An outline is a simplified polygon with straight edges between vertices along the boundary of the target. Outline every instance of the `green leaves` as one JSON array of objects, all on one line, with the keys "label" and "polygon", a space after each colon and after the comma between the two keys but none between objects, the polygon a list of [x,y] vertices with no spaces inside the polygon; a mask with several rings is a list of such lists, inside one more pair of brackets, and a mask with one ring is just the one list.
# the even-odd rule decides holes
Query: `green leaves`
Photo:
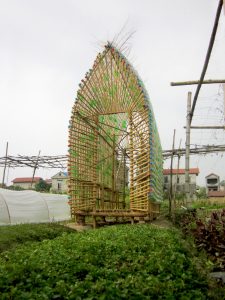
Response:
[{"label": "green leaves", "polygon": [[53,240],[48,240],[19,249],[13,253],[7,252],[7,259],[3,254],[0,260],[0,293],[3,299],[58,299],[173,299],[204,299],[207,288],[206,278],[201,274],[192,260],[193,256],[184,246],[179,232],[174,230],[159,229],[149,225],[123,225],[99,229],[82,233],[66,234]]}]

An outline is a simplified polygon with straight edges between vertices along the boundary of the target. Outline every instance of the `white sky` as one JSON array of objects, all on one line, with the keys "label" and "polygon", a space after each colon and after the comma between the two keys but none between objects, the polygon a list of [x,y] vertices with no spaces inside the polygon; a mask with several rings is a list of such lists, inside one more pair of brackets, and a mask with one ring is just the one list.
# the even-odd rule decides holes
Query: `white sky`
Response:
[{"label": "white sky", "polygon": [[[126,22],[126,32],[137,31],[129,42],[130,51],[128,58],[137,70],[144,82],[153,105],[163,149],[171,149],[173,130],[176,129],[176,148],[181,138],[184,148],[185,138],[186,99],[188,90],[194,93],[196,87],[170,87],[170,81],[196,80],[200,77],[218,4],[216,0],[105,0],[0,0],[0,157],[5,155],[6,142],[9,141],[9,155],[37,155],[40,149],[42,155],[67,154],[68,127],[71,111],[80,81],[91,67],[98,52],[102,50],[102,45],[108,40],[112,40]],[[199,117],[194,118],[192,124],[202,125],[206,123],[212,125],[224,124],[224,115],[219,112],[219,108],[223,110],[223,94],[219,85],[203,87],[196,108]],[[224,14],[221,14],[219,28],[206,78],[225,78],[225,29]],[[225,159],[220,154],[203,157],[191,157],[191,167],[200,167],[199,184],[203,185],[205,176],[212,172],[216,173],[225,179]],[[225,144],[225,132],[205,132],[193,133],[191,144]],[[33,169],[19,168],[10,170],[7,176],[8,184],[14,177],[32,176]],[[58,170],[49,171],[40,169],[35,174],[44,178],[54,175]],[[2,177],[2,169],[0,169],[0,182]],[[168,160],[164,167],[170,166]],[[215,119],[210,119],[211,112]],[[182,161],[181,167],[185,167]]]}]

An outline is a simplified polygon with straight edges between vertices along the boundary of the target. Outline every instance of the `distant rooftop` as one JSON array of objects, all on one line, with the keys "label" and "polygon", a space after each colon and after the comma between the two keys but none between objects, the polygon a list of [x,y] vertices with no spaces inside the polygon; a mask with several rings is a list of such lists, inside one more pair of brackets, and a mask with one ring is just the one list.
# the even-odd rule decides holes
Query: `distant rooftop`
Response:
[{"label": "distant rooftop", "polygon": [[[185,174],[185,169],[172,169],[172,174]],[[199,173],[199,168],[190,168],[189,173],[190,174],[194,174],[198,175]],[[163,171],[163,175],[170,175],[171,171],[171,169],[164,169]]]},{"label": "distant rooftop", "polygon": [[[32,181],[32,177],[22,177],[20,178],[16,178],[11,182],[16,183],[31,183]],[[41,178],[42,179],[41,177],[34,177],[33,180],[33,182],[39,182]]]}]

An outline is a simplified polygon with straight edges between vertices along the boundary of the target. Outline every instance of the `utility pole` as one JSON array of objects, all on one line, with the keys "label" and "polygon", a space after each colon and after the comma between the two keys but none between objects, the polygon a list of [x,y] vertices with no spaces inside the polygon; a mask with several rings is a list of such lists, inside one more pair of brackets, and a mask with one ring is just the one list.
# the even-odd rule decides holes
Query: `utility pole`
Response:
[{"label": "utility pole", "polygon": [[188,92],[187,104],[187,108],[186,127],[186,143],[185,162],[185,189],[186,199],[186,203],[187,205],[190,201],[190,180],[189,176],[190,162],[190,133],[191,115],[191,96],[192,96],[191,92]]},{"label": "utility pole", "polygon": [[170,181],[169,198],[169,215],[171,218],[172,208],[172,202],[173,194],[172,196],[173,192],[173,181],[172,183],[173,175],[173,159],[174,153],[173,153],[175,146],[175,137],[176,129],[174,129],[173,139],[172,150],[171,160],[170,169]]},{"label": "utility pole", "polygon": [[6,152],[5,159],[4,168],[2,182],[2,188],[4,188],[5,176],[6,168],[7,164],[8,152],[8,143],[7,141],[6,148]]}]

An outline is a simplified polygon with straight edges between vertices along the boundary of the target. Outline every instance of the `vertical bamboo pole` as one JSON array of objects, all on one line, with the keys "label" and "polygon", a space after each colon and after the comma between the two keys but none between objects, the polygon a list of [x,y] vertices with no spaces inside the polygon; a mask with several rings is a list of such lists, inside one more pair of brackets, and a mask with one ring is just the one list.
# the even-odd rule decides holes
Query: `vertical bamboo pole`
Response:
[{"label": "vertical bamboo pole", "polygon": [[[95,137],[94,144],[93,162],[93,196],[93,211],[96,211],[97,197],[97,177],[98,179],[97,172],[97,156],[98,138],[98,116],[95,117],[95,122],[96,128],[94,130],[94,139]],[[95,224],[95,219],[93,216],[93,221]]]},{"label": "vertical bamboo pole", "polygon": [[125,148],[123,152],[124,156],[124,164],[123,168],[124,166],[123,175],[123,182],[124,180],[123,185],[123,203],[122,205],[124,209],[126,206],[126,150]]},{"label": "vertical bamboo pole", "polygon": [[112,207],[116,207],[117,210],[118,206],[117,208],[117,203],[115,204],[113,204],[116,200],[115,193],[115,133],[113,136],[113,140],[112,155],[112,196],[111,194],[112,203]]},{"label": "vertical bamboo pole", "polygon": [[8,156],[8,143],[7,141],[6,148],[6,152],[5,159],[4,168],[2,182],[2,188],[4,188],[5,176],[6,169]]},{"label": "vertical bamboo pole", "polygon": [[[177,186],[179,179],[178,181],[179,177],[179,169],[180,161],[180,157],[179,150],[177,155],[178,155],[177,167],[176,178],[174,189],[173,200],[174,198],[174,207],[176,207],[176,198]],[[180,138],[179,149],[180,150],[182,138],[181,140]]]},{"label": "vertical bamboo pole", "polygon": [[37,157],[37,160],[36,160],[33,172],[31,184],[31,189],[32,189],[34,178],[37,167],[40,154],[41,150],[40,152],[40,149]]},{"label": "vertical bamboo pole", "polygon": [[131,211],[133,207],[134,189],[134,154],[133,150],[134,145],[133,138],[133,134],[132,117],[132,112],[130,112],[129,117],[130,136],[130,170],[130,207]]},{"label": "vertical bamboo pole", "polygon": [[169,215],[171,218],[172,208],[172,202],[173,186],[173,161],[174,153],[175,141],[175,137],[176,129],[174,129],[173,139],[172,150],[171,160],[170,169],[170,181],[169,198]]},{"label": "vertical bamboo pole", "polygon": [[190,92],[188,92],[187,104],[187,108],[186,127],[186,143],[185,162],[185,188],[186,200],[186,204],[188,204],[190,200],[190,180],[189,176],[190,160],[190,133],[191,115],[191,99],[192,93]]}]

